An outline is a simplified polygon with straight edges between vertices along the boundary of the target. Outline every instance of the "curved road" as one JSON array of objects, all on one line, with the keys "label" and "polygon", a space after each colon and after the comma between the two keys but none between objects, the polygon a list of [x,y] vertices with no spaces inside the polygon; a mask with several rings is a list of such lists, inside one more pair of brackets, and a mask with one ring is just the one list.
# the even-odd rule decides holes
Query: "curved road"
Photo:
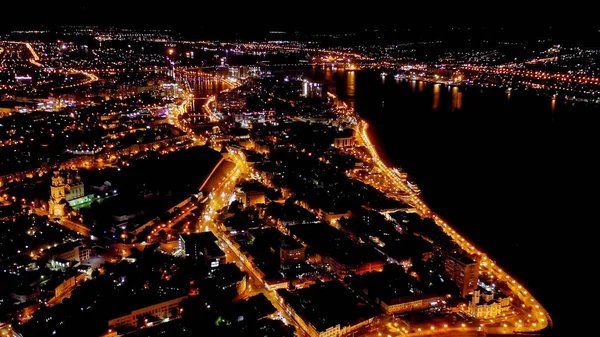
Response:
[{"label": "curved road", "polygon": [[[516,323],[514,327],[514,332],[529,332],[542,330],[548,326],[552,327],[552,322],[548,313],[536,299],[513,277],[509,275],[503,270],[485,253],[461,235],[438,215],[432,212],[419,196],[411,190],[409,186],[403,181],[397,171],[388,167],[380,158],[375,148],[368,137],[367,131],[368,123],[361,119],[355,129],[358,140],[367,148],[379,170],[403,191],[409,194],[411,202],[421,215],[427,217],[431,217],[440,228],[448,235],[463,249],[470,254],[480,256],[480,267],[482,272],[490,272],[493,276],[499,280],[505,281],[508,286],[514,295],[518,297],[523,303],[523,307],[531,311],[530,324],[520,323]],[[504,333],[513,333],[513,331],[507,331]]]}]

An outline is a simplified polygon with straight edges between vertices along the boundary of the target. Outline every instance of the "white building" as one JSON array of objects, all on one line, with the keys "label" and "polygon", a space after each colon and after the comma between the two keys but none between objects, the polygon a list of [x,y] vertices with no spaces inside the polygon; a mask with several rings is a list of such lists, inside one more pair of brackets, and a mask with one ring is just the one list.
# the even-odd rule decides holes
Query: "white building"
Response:
[{"label": "white building", "polygon": [[498,298],[494,299],[494,294],[488,293],[482,294],[480,290],[473,291],[472,299],[468,307],[468,314],[476,318],[493,318],[498,316],[510,309],[510,298],[506,297]]}]

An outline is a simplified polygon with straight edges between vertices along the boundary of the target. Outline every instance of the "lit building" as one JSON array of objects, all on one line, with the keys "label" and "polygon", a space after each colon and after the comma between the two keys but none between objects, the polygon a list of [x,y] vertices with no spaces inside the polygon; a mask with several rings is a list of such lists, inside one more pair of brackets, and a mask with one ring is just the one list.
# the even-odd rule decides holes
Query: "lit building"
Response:
[{"label": "lit building", "polygon": [[241,78],[241,74],[243,70],[244,67],[238,67],[230,66],[229,69],[229,77],[236,79],[240,79]]},{"label": "lit building", "polygon": [[295,263],[301,262],[306,260],[305,249],[301,244],[290,238],[290,240],[285,240],[285,242],[281,242],[279,249],[280,264]]},{"label": "lit building", "polygon": [[188,297],[186,296],[182,296],[166,301],[136,309],[125,315],[110,319],[108,322],[108,328],[113,329],[127,327],[134,327],[138,325],[139,319],[149,315],[163,319],[174,317],[174,313],[178,313],[180,303]]},{"label": "lit building", "polygon": [[480,290],[473,291],[471,302],[469,302],[468,310],[468,314],[476,318],[493,318],[498,316],[510,309],[510,298],[507,297],[495,298],[493,293],[484,293],[482,294]]},{"label": "lit building", "polygon": [[413,311],[426,309],[437,305],[444,300],[443,296],[432,295],[428,294],[424,294],[422,295],[418,295],[399,297],[392,298],[388,300],[381,300],[380,305],[386,314],[391,314],[408,312]]},{"label": "lit building", "polygon": [[270,253],[278,255],[280,264],[298,263],[306,260],[305,247],[290,236],[282,234],[279,230],[272,228],[268,228],[257,230],[252,230],[248,232],[249,238],[253,241],[257,239],[261,242],[265,242],[269,247]]},{"label": "lit building", "polygon": [[247,111],[243,112],[232,112],[231,114],[234,122],[240,123],[242,127],[247,128],[252,124],[259,123],[264,123],[271,122],[275,120],[275,111],[271,110],[269,111],[259,111],[251,112]]},{"label": "lit building", "polygon": [[259,66],[249,66],[248,69],[248,77],[260,77],[262,73],[262,72]]},{"label": "lit building", "polygon": [[254,151],[261,154],[267,154],[271,152],[271,146],[273,145],[263,141],[256,141],[258,142],[254,142]]},{"label": "lit building", "polygon": [[0,118],[2,118],[7,117],[11,115],[13,111],[13,108],[0,106]]},{"label": "lit building", "polygon": [[51,180],[51,189],[49,204],[49,214],[53,216],[65,216],[65,206],[67,203],[65,199],[65,190],[66,190],[64,178],[61,176],[59,171],[54,171],[53,176]]},{"label": "lit building", "polygon": [[[369,309],[368,305],[363,302],[339,282],[335,281],[331,281],[324,283],[320,282],[291,293],[283,289],[277,291],[276,297],[286,311],[310,337],[333,337],[346,336],[356,332],[361,335],[360,329],[366,329],[374,322],[374,318],[377,312]],[[361,307],[361,311],[356,309]]]},{"label": "lit building", "polygon": [[67,204],[71,205],[80,203],[80,201],[86,199],[84,189],[84,185],[78,172],[76,174],[74,178],[70,171],[67,173],[66,178],[62,175],[60,171],[54,171],[51,180],[49,207],[49,214],[53,216],[58,216],[60,217],[65,216],[65,208]]},{"label": "lit building", "polygon": [[53,277],[48,280],[42,282],[41,287],[42,293],[46,299],[57,299],[63,296],[72,290],[76,285],[76,276],[67,276],[65,277]]},{"label": "lit building", "polygon": [[195,260],[203,260],[205,264],[212,268],[215,268],[222,264],[226,264],[226,254],[217,246],[217,238],[210,232],[205,232],[203,233],[196,233],[184,236],[180,236],[180,245],[186,257]]},{"label": "lit building", "polygon": [[309,98],[315,99],[316,98],[326,98],[327,96],[327,92],[325,84],[311,82],[304,80],[302,84],[302,96]]},{"label": "lit building", "polygon": [[337,259],[331,256],[323,256],[323,263],[330,268],[332,272],[336,273],[340,278],[342,278],[352,273],[359,275],[366,273],[373,272],[377,272],[382,271],[384,266],[386,264],[386,260],[364,261],[346,262],[341,259]]},{"label": "lit building", "polygon": [[236,196],[239,201],[245,206],[243,207],[248,207],[253,206],[259,204],[265,204],[266,202],[265,197],[265,193],[262,191],[251,191],[253,190],[244,191],[238,188],[236,192]]},{"label": "lit building", "polygon": [[78,171],[74,178],[70,172],[67,175],[67,179],[66,192],[65,199],[69,202],[76,199],[81,198],[85,196],[84,191],[84,186]]},{"label": "lit building", "polygon": [[216,111],[223,114],[238,112],[243,111],[246,107],[246,98],[244,95],[240,94],[235,91],[231,91],[229,92],[222,92],[217,95],[216,104]]},{"label": "lit building", "polygon": [[261,73],[260,68],[261,67],[255,66],[230,66],[229,69],[229,76],[236,79],[240,79],[243,80],[248,78],[249,77],[259,77]]},{"label": "lit building", "polygon": [[445,273],[458,287],[462,297],[466,297],[469,293],[477,288],[478,284],[479,268],[478,263],[458,250],[454,250],[446,255],[444,263],[445,265]]},{"label": "lit building", "polygon": [[50,261],[64,262],[60,260],[68,261],[73,264],[84,262],[90,258],[91,249],[86,247],[79,242],[68,242],[52,248],[43,253],[50,257]]},{"label": "lit building", "polygon": [[352,130],[345,130],[341,132],[334,139],[334,147],[339,148],[354,147],[355,143],[354,131]]}]

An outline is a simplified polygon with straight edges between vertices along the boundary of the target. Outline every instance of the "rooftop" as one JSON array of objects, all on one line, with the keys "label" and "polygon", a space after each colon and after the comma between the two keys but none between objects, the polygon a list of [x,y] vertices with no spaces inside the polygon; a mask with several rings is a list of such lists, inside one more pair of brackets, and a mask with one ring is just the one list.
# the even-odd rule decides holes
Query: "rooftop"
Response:
[{"label": "rooftop", "polygon": [[211,256],[222,256],[226,254],[218,247],[217,242],[217,238],[210,232],[203,232],[201,233],[195,233],[187,235],[182,235],[180,236],[186,245],[195,245],[206,249],[207,253]]},{"label": "rooftop", "polygon": [[290,230],[293,235],[298,237],[316,251],[321,254],[330,256],[338,262],[348,266],[357,266],[365,263],[379,261],[385,261],[385,257],[370,246],[360,244],[351,240],[343,233],[335,228],[323,223],[316,224],[303,224],[290,227]]},{"label": "rooftop", "polygon": [[355,294],[340,283],[336,281],[332,281],[324,283],[317,283],[307,288],[301,289],[292,293],[282,289],[278,290],[279,295],[283,297],[286,302],[290,304],[296,313],[312,324],[317,330],[324,331],[328,328],[339,324],[343,326],[353,325],[373,317],[377,314],[376,310],[358,298]]},{"label": "rooftop", "polygon": [[454,250],[450,252],[449,252],[447,256],[465,265],[477,263],[475,261],[465,254],[458,250]]},{"label": "rooftop", "polygon": [[343,130],[338,132],[335,137],[338,138],[349,138],[354,136],[354,130],[352,129],[345,129]]},{"label": "rooftop", "polygon": [[285,235],[275,228],[271,227],[261,229],[251,230],[248,232],[254,237],[274,248],[291,249],[299,249],[303,247],[300,243],[293,239],[292,237]]},{"label": "rooftop", "polygon": [[383,272],[369,273],[357,276],[356,275],[346,279],[350,287],[358,291],[363,291],[371,297],[376,298],[388,304],[394,304],[418,300],[419,299],[431,297],[433,295],[421,290],[418,280],[405,273],[402,267],[398,265],[389,265],[384,268]]},{"label": "rooftop", "polygon": [[186,295],[177,292],[173,292],[166,295],[159,295],[155,292],[154,295],[147,294],[140,294],[136,296],[116,297],[114,306],[115,310],[110,313],[109,319],[115,318],[130,314],[132,311],[179,298]]},{"label": "rooftop", "polygon": [[73,249],[84,246],[82,242],[80,241],[73,241],[65,243],[64,243],[57,246],[51,248],[44,252],[49,256],[60,255],[73,250]]}]

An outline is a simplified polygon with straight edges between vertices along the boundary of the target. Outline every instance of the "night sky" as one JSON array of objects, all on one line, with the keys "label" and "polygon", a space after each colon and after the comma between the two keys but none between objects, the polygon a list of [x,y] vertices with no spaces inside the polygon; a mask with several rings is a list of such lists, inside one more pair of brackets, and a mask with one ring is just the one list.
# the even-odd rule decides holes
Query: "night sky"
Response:
[{"label": "night sky", "polygon": [[15,1],[9,0],[2,3],[0,26],[3,30],[9,29],[72,24],[112,25],[135,28],[169,28],[181,30],[199,29],[218,29],[224,31],[246,31],[270,29],[330,30],[334,29],[349,30],[378,27],[423,27],[434,26],[441,30],[450,26],[469,27],[484,25],[488,27],[501,27],[520,30],[523,34],[552,26],[565,30],[571,30],[596,24],[592,12],[585,10],[586,6],[577,6],[578,1],[570,1],[568,6],[537,5],[514,1],[491,2],[455,1],[441,3],[416,1],[410,2],[373,1],[356,3],[339,1],[327,2],[297,1],[185,1],[178,2],[109,0],[101,1]]}]

